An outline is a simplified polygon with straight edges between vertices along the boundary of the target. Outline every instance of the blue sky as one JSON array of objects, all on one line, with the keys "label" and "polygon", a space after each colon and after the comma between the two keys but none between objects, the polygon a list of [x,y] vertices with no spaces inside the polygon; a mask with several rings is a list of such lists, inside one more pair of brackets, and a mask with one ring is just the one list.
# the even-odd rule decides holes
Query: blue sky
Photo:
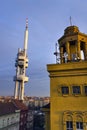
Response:
[{"label": "blue sky", "polygon": [[55,57],[53,54],[55,50],[55,44],[59,38],[63,35],[65,27],[70,26],[69,16],[70,17],[71,15],[72,19],[72,24],[78,26],[81,32],[86,33],[87,33],[87,1],[85,0],[84,1],[80,0],[0,0],[0,95],[13,95],[14,93],[14,88],[15,84],[13,81],[13,77],[15,74],[15,60],[17,52],[18,52],[18,48],[23,48],[25,24],[26,20],[26,18],[28,18],[29,24],[29,37],[28,48],[29,66],[27,70],[27,74],[29,77],[29,81],[25,86],[25,95],[30,96],[49,96],[50,94],[50,87],[49,74],[48,74],[46,65],[51,63],[55,63]]}]

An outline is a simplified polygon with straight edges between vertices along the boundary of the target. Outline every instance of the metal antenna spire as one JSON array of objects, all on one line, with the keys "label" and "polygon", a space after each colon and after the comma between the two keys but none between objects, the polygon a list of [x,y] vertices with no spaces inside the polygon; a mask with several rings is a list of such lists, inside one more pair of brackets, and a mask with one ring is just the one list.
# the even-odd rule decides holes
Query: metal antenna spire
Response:
[{"label": "metal antenna spire", "polygon": [[70,24],[72,27],[72,19],[70,15]]},{"label": "metal antenna spire", "polygon": [[26,28],[28,28],[28,18],[26,18]]},{"label": "metal antenna spire", "polygon": [[56,42],[55,46],[55,50],[54,54],[56,57],[56,63],[59,63],[59,57],[58,46]]}]

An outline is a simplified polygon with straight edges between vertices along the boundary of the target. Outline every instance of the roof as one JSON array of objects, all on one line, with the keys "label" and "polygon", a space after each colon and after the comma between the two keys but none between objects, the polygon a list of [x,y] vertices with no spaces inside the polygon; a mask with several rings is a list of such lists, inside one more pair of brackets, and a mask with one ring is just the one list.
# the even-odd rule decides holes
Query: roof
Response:
[{"label": "roof", "polygon": [[16,110],[20,110],[11,102],[5,102],[7,103],[3,102],[0,102],[0,116],[3,115],[14,113],[15,113]]},{"label": "roof", "polygon": [[18,100],[13,100],[10,102],[0,102],[0,116],[3,115],[15,113],[16,109],[17,110],[23,111],[28,110],[27,106],[23,105],[25,104]]},{"label": "roof", "polygon": [[70,39],[74,37],[72,36],[76,37],[72,40],[75,40],[79,37],[77,36],[82,36],[86,38],[87,40],[87,34],[80,32],[78,27],[76,26],[68,26],[64,31],[64,35],[58,39],[59,44],[60,44],[64,41],[61,41],[65,39],[66,41],[66,37],[67,39],[68,37],[70,42],[72,39]]},{"label": "roof", "polygon": [[12,100],[12,101],[16,107],[22,111],[27,110],[28,110],[28,108],[22,101],[18,100],[14,99],[16,100]]},{"label": "roof", "polygon": [[44,108],[50,109],[50,103],[49,103],[46,105],[42,107]]},{"label": "roof", "polygon": [[41,110],[44,112],[50,112],[50,103],[48,103],[48,104],[42,107]]}]

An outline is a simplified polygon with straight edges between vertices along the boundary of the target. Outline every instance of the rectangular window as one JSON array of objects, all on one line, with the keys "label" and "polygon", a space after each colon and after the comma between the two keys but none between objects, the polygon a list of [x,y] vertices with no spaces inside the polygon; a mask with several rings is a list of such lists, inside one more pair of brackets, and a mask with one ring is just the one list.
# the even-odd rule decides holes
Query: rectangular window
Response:
[{"label": "rectangular window", "polygon": [[3,119],[3,121],[2,125],[4,126],[5,124],[5,119]]},{"label": "rectangular window", "polygon": [[60,89],[62,89],[62,94],[69,94],[69,88],[66,86],[64,86]]},{"label": "rectangular window", "polygon": [[83,122],[76,122],[76,130],[83,130]]},{"label": "rectangular window", "polygon": [[86,95],[87,93],[87,86],[84,86],[85,92]]},{"label": "rectangular window", "polygon": [[73,94],[80,94],[81,93],[80,90],[80,86],[73,86]]},{"label": "rectangular window", "polygon": [[9,117],[7,120],[7,125],[9,125]]},{"label": "rectangular window", "polygon": [[73,130],[73,122],[71,121],[67,121],[66,124],[66,130]]}]

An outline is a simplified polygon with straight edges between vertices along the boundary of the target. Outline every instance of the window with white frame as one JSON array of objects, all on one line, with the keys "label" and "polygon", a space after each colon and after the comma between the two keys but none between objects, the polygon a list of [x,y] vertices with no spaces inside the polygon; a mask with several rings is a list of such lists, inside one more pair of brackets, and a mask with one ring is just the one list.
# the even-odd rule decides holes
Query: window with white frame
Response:
[{"label": "window with white frame", "polygon": [[76,122],[76,130],[83,130],[83,122]]},{"label": "window with white frame", "polygon": [[66,130],[73,130],[73,122],[71,121],[67,121],[66,124]]}]

